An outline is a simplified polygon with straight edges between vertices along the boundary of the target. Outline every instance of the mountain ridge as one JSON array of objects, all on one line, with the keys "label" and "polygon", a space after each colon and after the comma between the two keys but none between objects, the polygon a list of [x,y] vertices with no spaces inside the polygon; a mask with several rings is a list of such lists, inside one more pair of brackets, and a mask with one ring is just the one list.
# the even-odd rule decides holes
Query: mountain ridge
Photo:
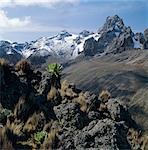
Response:
[{"label": "mountain ridge", "polygon": [[148,39],[147,35],[148,31],[147,29],[142,33],[133,33],[132,29],[124,24],[123,20],[117,15],[113,16],[111,16],[107,17],[105,22],[103,26],[96,32],[92,32],[85,30],[84,30],[78,34],[74,34],[70,33],[65,30],[62,31],[54,36],[48,37],[42,37],[34,41],[24,43],[20,43],[4,41],[0,41],[0,51],[1,49],[0,57],[4,57],[11,60],[11,57],[17,57],[18,60],[23,58],[31,60],[33,56],[34,57],[41,57],[45,59],[49,57],[63,58],[68,61],[69,60],[74,59],[83,53],[87,56],[93,56],[97,54],[101,54],[99,55],[105,54],[116,53],[120,53],[126,50],[135,49],[147,49],[148,47]]}]

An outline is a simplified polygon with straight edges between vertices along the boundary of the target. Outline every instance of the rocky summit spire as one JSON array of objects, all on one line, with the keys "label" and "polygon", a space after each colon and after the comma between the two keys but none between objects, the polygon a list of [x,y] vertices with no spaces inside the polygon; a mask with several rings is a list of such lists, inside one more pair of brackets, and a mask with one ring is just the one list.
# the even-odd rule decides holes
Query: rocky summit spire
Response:
[{"label": "rocky summit spire", "polygon": [[104,32],[111,31],[115,30],[113,31],[121,31],[125,30],[126,27],[125,26],[123,20],[117,15],[113,15],[115,16],[108,16],[106,19],[106,21],[103,26],[99,32]]}]

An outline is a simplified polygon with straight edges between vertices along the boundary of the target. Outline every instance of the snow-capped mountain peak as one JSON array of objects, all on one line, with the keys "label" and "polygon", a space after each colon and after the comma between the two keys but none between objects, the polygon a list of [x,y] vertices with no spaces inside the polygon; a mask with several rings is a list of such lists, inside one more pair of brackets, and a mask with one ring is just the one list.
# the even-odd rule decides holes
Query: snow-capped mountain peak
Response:
[{"label": "snow-capped mountain peak", "polygon": [[79,53],[83,51],[83,46],[85,42],[88,38],[94,37],[97,41],[99,37],[99,34],[97,33],[89,33],[88,31],[82,32],[79,34],[72,34],[64,30],[65,31],[62,31],[56,35],[51,37],[43,37],[33,42],[27,48],[27,46],[23,48],[22,55],[26,58],[27,58],[34,55],[36,56],[38,55],[45,56],[52,55],[50,56],[62,57],[66,59],[72,59],[76,58],[79,54]]},{"label": "snow-capped mountain peak", "polygon": [[[116,53],[131,49],[138,48],[140,48],[147,49],[148,41],[145,37],[143,33],[138,33],[134,34],[131,29],[131,28],[124,25],[123,20],[118,16],[116,15],[111,17],[107,17],[106,21],[103,26],[99,29],[99,31],[95,33],[84,30],[78,34],[76,34],[70,33],[64,30],[60,32],[54,36],[48,37],[42,37],[34,41],[23,43],[18,43],[14,42],[14,43],[6,41],[0,41],[0,57],[3,57],[9,55],[17,55],[18,58],[32,58],[37,56],[41,57],[45,57],[52,56],[58,58],[62,58],[65,60],[70,60],[76,58],[80,53],[84,52],[85,55],[93,56],[97,53],[102,53],[106,54],[111,53]],[[146,34],[147,32],[148,30],[146,30]]]}]

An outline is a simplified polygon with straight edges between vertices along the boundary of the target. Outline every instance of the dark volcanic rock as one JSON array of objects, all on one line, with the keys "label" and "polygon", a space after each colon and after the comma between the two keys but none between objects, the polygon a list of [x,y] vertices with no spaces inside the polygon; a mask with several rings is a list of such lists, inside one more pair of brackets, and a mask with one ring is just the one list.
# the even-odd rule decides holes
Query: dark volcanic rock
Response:
[{"label": "dark volcanic rock", "polygon": [[93,38],[89,38],[89,39],[85,41],[84,48],[84,55],[87,56],[93,56],[98,52],[97,48],[98,50],[98,45],[97,41]]},{"label": "dark volcanic rock", "polygon": [[47,94],[50,90],[51,87],[50,82],[51,77],[48,72],[43,72],[45,73],[41,74],[41,83],[40,81],[38,90],[40,94],[47,95]]},{"label": "dark volcanic rock", "polygon": [[146,30],[145,28],[144,35],[145,41],[148,41],[148,27]]},{"label": "dark volcanic rock", "polygon": [[112,31],[106,31],[108,32],[103,32],[101,36],[98,41],[98,47],[99,51],[104,52],[106,49],[108,45],[109,47],[109,43],[110,45],[112,41],[116,36],[115,33]]},{"label": "dark volcanic rock", "polygon": [[134,35],[134,39],[137,41],[139,41],[139,43],[143,44],[145,40],[144,37],[145,36],[141,33],[137,33]]},{"label": "dark volcanic rock", "polygon": [[[28,88],[27,84],[24,83],[20,81],[20,80],[16,75],[15,73],[10,73],[9,76],[6,77],[5,73],[3,77],[3,74],[1,70],[0,71],[0,102],[3,107],[9,109],[13,109],[15,105],[18,101],[20,97],[20,96],[25,95],[28,91],[27,87]],[[4,78],[5,77],[7,78]]]},{"label": "dark volcanic rock", "polygon": [[92,33],[88,32],[90,31],[84,30],[80,33],[81,36],[86,37],[90,35]]},{"label": "dark volcanic rock", "polygon": [[[104,52],[108,54],[110,53],[117,54],[115,53],[120,53],[127,50],[134,49],[134,42],[133,40],[134,34],[131,29],[130,27],[126,27],[123,22],[121,18],[116,15],[112,17],[107,17],[105,24],[103,26],[99,32],[100,33],[100,37],[97,42],[95,39],[91,38],[85,41],[84,48],[84,54],[87,56],[94,56],[95,54]],[[137,41],[142,43],[143,42],[142,35],[137,35]],[[145,44],[145,48],[147,46],[146,42]]]},{"label": "dark volcanic rock", "polygon": [[148,49],[148,41],[144,41],[143,45],[143,49]]},{"label": "dark volcanic rock", "polygon": [[[126,149],[130,149],[130,147],[128,143],[124,143],[124,145],[120,145],[119,141],[124,141],[126,136],[126,131],[123,135],[122,133],[122,137],[118,135],[119,129],[117,124],[111,120],[109,119],[104,119],[102,120],[97,120],[93,121],[86,127],[76,135],[74,140],[75,144],[75,147],[78,149],[96,148],[99,149],[118,149],[122,147],[122,148]],[[124,129],[122,126],[122,130],[124,131]],[[120,129],[121,131],[121,126]],[[123,138],[124,140],[121,139]]]},{"label": "dark volcanic rock", "polygon": [[126,50],[132,49],[134,48],[134,44],[133,39],[134,34],[131,29],[130,27],[126,27],[123,22],[123,21],[119,16],[115,15],[116,16],[108,17],[107,17],[106,21],[102,28],[99,32],[101,33],[101,36],[99,40],[98,41],[99,48],[104,50],[108,55],[108,53],[112,53],[117,54],[115,53],[120,53]]},{"label": "dark volcanic rock", "polygon": [[4,58],[12,63],[14,63],[14,64],[22,58],[22,55],[18,53],[14,47],[12,47],[11,43],[10,43],[7,41],[0,41],[0,58]]},{"label": "dark volcanic rock", "polygon": [[115,38],[107,48],[107,54],[112,53],[114,54],[123,52],[124,51],[129,50],[134,48],[134,44],[131,34],[129,33],[123,32],[125,33],[120,34],[119,38]]},{"label": "dark volcanic rock", "polygon": [[118,15],[113,16],[111,17],[112,16],[108,16],[105,23],[102,28],[99,32],[103,32],[102,33],[104,32],[111,31],[115,30],[113,31],[117,30],[115,31],[122,31],[122,33],[125,28],[123,21]]},{"label": "dark volcanic rock", "polygon": [[73,127],[78,129],[82,129],[87,123],[85,119],[86,119],[86,115],[85,117],[84,115],[80,110],[79,106],[77,104],[73,103],[68,103],[66,104],[61,104],[58,106],[54,107],[54,109],[56,116],[62,125],[63,126],[69,128],[67,127],[72,128],[73,128]]}]

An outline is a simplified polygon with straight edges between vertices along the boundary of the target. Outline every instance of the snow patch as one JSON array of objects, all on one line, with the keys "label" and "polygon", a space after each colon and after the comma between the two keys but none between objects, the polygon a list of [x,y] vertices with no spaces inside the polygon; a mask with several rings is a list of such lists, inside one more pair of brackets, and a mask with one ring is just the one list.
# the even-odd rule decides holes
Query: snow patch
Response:
[{"label": "snow patch", "polygon": [[23,50],[22,53],[23,57],[27,58],[33,54],[33,53],[34,52],[29,49],[25,49],[27,50]]},{"label": "snow patch", "polygon": [[141,48],[141,45],[138,40],[137,42],[133,37],[134,47],[135,48]]}]

